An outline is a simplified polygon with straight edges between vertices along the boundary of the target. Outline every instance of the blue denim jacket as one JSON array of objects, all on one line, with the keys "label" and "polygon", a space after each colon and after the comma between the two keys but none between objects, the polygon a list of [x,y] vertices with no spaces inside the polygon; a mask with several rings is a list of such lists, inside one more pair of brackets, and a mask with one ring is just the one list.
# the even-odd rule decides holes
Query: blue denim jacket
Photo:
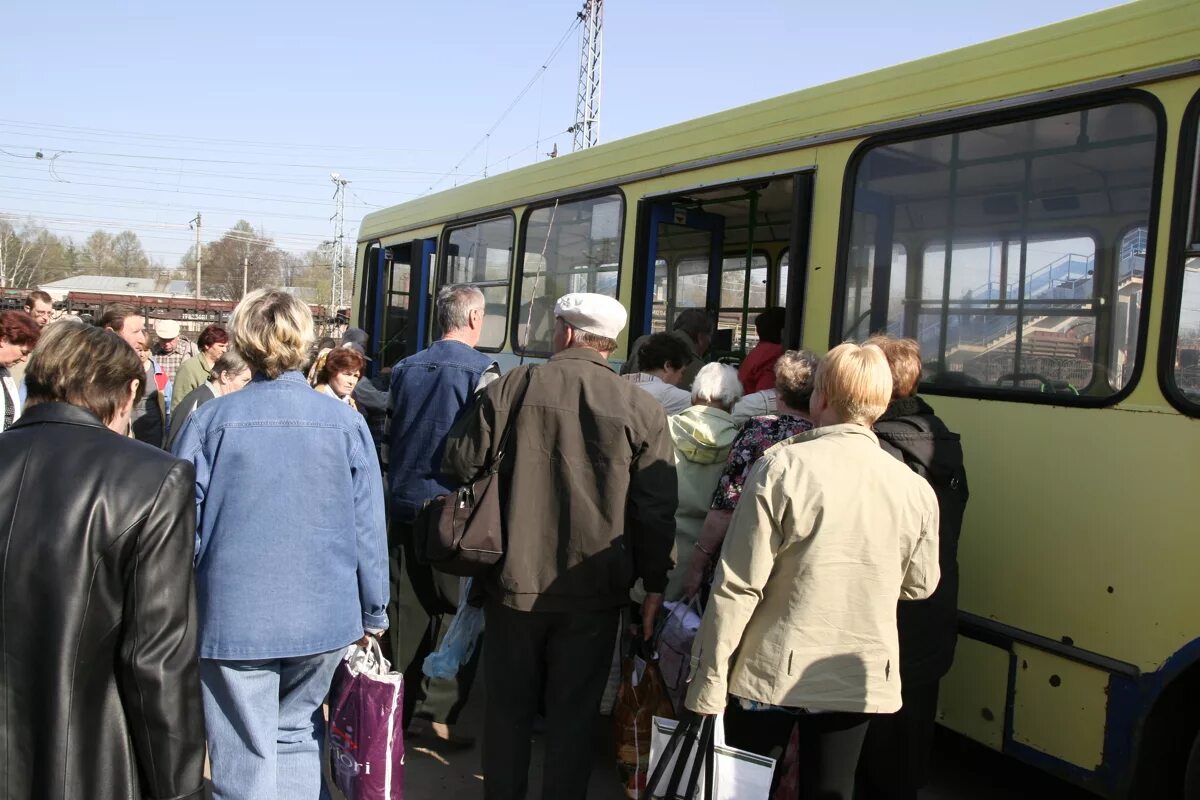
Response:
[{"label": "blue denim jacket", "polygon": [[299,372],[289,372],[272,381],[258,375],[245,389],[202,405],[191,414],[175,444],[174,454],[196,465],[197,534],[195,562],[201,658],[247,660],[303,656],[335,650],[361,637],[365,629],[386,629],[389,577],[382,481],[373,442],[363,417],[349,406],[310,388]]}]

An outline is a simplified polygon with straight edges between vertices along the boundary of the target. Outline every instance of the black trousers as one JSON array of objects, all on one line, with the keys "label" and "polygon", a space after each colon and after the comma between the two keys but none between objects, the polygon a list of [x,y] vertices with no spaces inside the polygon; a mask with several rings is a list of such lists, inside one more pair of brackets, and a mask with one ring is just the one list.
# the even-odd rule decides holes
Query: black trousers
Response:
[{"label": "black trousers", "polygon": [[484,795],[487,800],[523,800],[527,795],[532,727],[541,699],[544,695],[546,721],[542,795],[543,800],[582,800],[586,797],[592,762],[594,730],[609,670],[618,627],[619,609],[596,612],[549,613],[516,611],[490,601],[485,608],[487,701],[483,753]]},{"label": "black trousers", "polygon": [[405,677],[404,722],[406,728],[414,716],[440,723],[454,724],[467,702],[482,655],[482,641],[454,679],[432,679],[423,675],[422,666],[425,658],[437,648],[453,620],[459,601],[459,578],[439,572],[417,561],[414,550],[412,525],[392,521],[389,532],[391,584],[391,597],[388,610],[390,624],[385,650],[395,669],[403,671]]},{"label": "black trousers", "polygon": [[877,715],[872,719],[864,744],[859,769],[859,799],[864,800],[916,800],[919,790],[927,781],[932,748],[939,687],[938,681],[920,683],[906,680],[902,684],[903,707],[895,714]]},{"label": "black trousers", "polygon": [[725,716],[726,741],[731,746],[775,758],[778,765],[772,787],[772,794],[783,773],[783,757],[794,726],[799,732],[799,800],[853,800],[855,788],[855,774],[868,725],[875,715],[858,713],[836,712],[813,714],[796,714],[785,711],[749,711],[742,709],[737,698],[731,698]]}]

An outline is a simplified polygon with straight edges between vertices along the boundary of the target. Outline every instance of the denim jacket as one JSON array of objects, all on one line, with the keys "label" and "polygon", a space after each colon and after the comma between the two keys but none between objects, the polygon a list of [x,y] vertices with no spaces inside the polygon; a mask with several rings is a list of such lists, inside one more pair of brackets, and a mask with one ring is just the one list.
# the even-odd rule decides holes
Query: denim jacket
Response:
[{"label": "denim jacket", "polygon": [[300,372],[288,372],[273,381],[257,375],[245,389],[202,405],[191,414],[174,445],[174,454],[194,464],[196,471],[197,531],[195,561],[202,659],[249,660],[305,656],[339,649],[362,636],[364,629],[386,629],[389,592],[383,488],[373,442],[362,416],[346,405],[311,389]]}]

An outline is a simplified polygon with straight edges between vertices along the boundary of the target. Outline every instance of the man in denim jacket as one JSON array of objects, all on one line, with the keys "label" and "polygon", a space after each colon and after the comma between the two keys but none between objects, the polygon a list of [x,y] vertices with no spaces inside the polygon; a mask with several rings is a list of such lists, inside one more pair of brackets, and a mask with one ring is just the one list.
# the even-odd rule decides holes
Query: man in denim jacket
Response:
[{"label": "man in denim jacket", "polygon": [[438,291],[436,314],[442,338],[423,351],[398,362],[392,370],[390,389],[390,439],[388,475],[391,505],[390,540],[392,575],[395,586],[391,608],[390,656],[396,669],[406,672],[405,725],[414,716],[429,720],[434,736],[455,746],[468,746],[473,741],[450,732],[468,698],[480,657],[480,647],[453,679],[427,679],[421,671],[424,660],[448,630],[459,602],[459,579],[416,561],[412,525],[425,502],[453,489],[439,472],[449,430],[474,400],[476,394],[500,374],[492,358],[474,349],[480,339],[485,316],[485,297],[477,287],[453,284]]},{"label": "man in denim jacket", "polygon": [[214,798],[313,800],[320,795],[323,724],[320,709],[345,646],[387,628],[388,577],[383,489],[372,438],[360,413],[311,389],[299,369],[313,335],[309,308],[282,291],[259,290],[248,295],[235,310],[230,325],[233,344],[256,374],[244,390],[205,404],[188,417],[173,452],[196,468],[197,531],[195,565],[200,637],[200,667]]}]

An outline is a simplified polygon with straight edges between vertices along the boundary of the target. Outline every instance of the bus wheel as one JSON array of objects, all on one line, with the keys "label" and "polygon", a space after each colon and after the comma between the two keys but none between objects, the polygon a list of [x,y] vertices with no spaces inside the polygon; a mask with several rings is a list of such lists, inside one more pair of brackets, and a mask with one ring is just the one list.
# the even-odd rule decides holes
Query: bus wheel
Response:
[{"label": "bus wheel", "polygon": [[1184,800],[1200,800],[1200,732],[1198,732],[1193,740],[1186,764],[1184,775],[1184,789],[1183,796]]}]

